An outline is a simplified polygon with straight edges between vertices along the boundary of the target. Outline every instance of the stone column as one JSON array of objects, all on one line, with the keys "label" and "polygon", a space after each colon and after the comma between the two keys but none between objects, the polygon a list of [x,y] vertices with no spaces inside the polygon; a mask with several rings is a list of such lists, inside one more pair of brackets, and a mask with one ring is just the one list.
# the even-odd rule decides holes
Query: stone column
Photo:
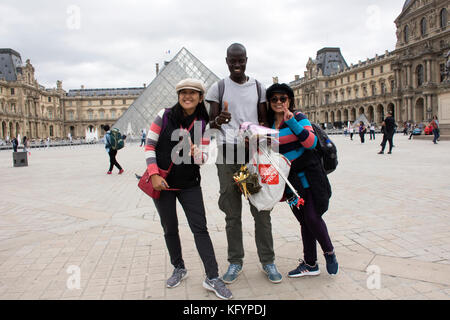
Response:
[{"label": "stone column", "polygon": [[432,96],[431,94],[427,96],[427,100],[428,100],[427,104],[427,108],[425,114],[424,119],[431,121],[432,117]]}]

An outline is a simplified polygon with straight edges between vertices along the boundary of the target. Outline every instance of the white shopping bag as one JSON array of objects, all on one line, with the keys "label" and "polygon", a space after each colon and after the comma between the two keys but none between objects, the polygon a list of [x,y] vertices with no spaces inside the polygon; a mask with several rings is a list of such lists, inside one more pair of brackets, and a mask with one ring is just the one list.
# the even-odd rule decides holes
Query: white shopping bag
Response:
[{"label": "white shopping bag", "polygon": [[[256,173],[258,176],[258,181],[262,188],[258,193],[249,196],[250,201],[259,211],[272,210],[275,205],[282,199],[286,183],[282,176],[288,177],[291,165],[288,159],[284,157],[284,156],[270,149],[265,152],[255,152],[247,167],[251,173]],[[281,169],[282,175],[277,171]]]}]

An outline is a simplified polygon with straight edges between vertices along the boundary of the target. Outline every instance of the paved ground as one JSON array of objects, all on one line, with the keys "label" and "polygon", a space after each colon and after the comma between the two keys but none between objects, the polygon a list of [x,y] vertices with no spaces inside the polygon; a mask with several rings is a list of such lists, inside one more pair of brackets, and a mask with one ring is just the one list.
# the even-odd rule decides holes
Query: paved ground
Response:
[{"label": "paved ground", "polygon": [[[0,299],[217,299],[214,294],[207,292],[201,285],[204,273],[183,213],[179,212],[184,256],[189,272],[189,278],[175,289],[165,289],[165,280],[172,272],[157,215],[151,200],[138,189],[134,173],[141,173],[145,168],[143,150],[135,145],[128,145],[117,157],[126,170],[124,175],[106,176],[108,157],[102,146],[80,146],[31,151],[28,167],[13,169],[11,151],[0,151]],[[237,282],[229,286],[237,299],[450,299],[450,142],[444,141],[435,146],[429,141],[410,141],[396,134],[394,154],[378,155],[380,139],[360,144],[357,138],[353,141],[342,136],[334,137],[340,156],[338,170],[329,176],[334,192],[329,212],[325,216],[340,264],[340,273],[334,277],[327,275],[323,257],[320,253],[321,276],[305,279],[290,279],[285,276],[281,284],[270,284],[262,272],[257,259],[252,218],[248,207],[244,207],[244,237],[246,252],[244,271]],[[273,230],[278,267],[283,275],[295,267],[302,254],[299,226],[286,204],[280,204],[273,212]],[[215,166],[207,164],[203,169],[203,187],[209,227],[221,273],[226,270],[226,239],[224,229],[224,215],[217,209],[218,183]],[[80,289],[76,288],[76,271],[71,266],[80,267]],[[377,271],[381,271],[377,290]]]}]

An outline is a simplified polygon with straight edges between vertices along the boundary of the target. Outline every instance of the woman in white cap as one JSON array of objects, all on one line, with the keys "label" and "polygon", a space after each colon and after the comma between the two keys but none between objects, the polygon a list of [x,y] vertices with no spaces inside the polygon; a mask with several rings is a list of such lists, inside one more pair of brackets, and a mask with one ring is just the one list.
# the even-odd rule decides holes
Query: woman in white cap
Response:
[{"label": "woman in white cap", "polygon": [[[230,291],[218,276],[218,266],[213,247],[208,231],[204,205],[200,183],[201,179],[199,165],[205,162],[206,154],[202,149],[209,144],[209,140],[194,136],[194,126],[201,125],[202,136],[209,118],[204,102],[205,87],[201,81],[194,79],[186,79],[179,82],[176,87],[178,102],[171,108],[161,110],[156,117],[148,132],[145,150],[148,171],[151,177],[151,181],[155,190],[161,191],[160,198],[153,200],[160,217],[166,243],[174,270],[172,275],[167,281],[167,287],[174,288],[188,275],[182,256],[181,244],[178,229],[178,222],[176,208],[176,198],[180,202],[186,215],[189,225],[194,236],[195,243],[206,272],[206,278],[203,284],[205,288],[215,293],[221,299],[231,299],[232,295]],[[172,134],[177,130],[182,133],[180,141],[172,141]],[[169,173],[165,179],[160,176],[160,169],[169,170]],[[183,143],[189,143],[188,148],[176,152]],[[183,154],[183,150],[189,150],[188,154]],[[172,155],[179,158],[174,159]]]}]

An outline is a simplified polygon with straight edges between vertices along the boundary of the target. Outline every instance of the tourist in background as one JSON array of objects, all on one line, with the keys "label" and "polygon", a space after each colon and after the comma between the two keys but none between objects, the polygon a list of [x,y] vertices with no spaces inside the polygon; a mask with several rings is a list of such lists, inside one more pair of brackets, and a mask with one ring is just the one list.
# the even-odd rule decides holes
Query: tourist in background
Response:
[{"label": "tourist in background", "polygon": [[375,123],[372,122],[370,125],[370,140],[375,140]]},{"label": "tourist in background", "polygon": [[432,131],[434,136],[433,143],[436,144],[440,137],[440,133],[439,124],[437,116],[433,116],[433,119],[430,124],[431,125],[433,129]]},{"label": "tourist in background", "polygon": [[103,128],[106,133],[105,136],[105,148],[108,153],[110,160],[110,166],[108,171],[107,172],[108,175],[111,175],[113,170],[114,166],[118,168],[119,170],[119,174],[121,174],[125,171],[123,169],[116,159],[117,154],[117,150],[112,148],[111,143],[111,134],[109,125],[104,125]]},{"label": "tourist in background", "polygon": [[365,125],[364,126],[364,122],[361,121],[359,127],[359,132],[361,143],[365,143],[365,135],[367,131],[367,129]]},{"label": "tourist in background", "polygon": [[393,138],[395,131],[396,125],[394,117],[392,116],[392,112],[388,111],[386,119],[383,122],[382,126],[384,127],[383,132],[383,139],[381,145],[382,149],[381,150],[378,154],[384,154],[385,146],[386,148],[386,143],[389,142],[389,150],[388,154],[392,154],[393,142]]}]

